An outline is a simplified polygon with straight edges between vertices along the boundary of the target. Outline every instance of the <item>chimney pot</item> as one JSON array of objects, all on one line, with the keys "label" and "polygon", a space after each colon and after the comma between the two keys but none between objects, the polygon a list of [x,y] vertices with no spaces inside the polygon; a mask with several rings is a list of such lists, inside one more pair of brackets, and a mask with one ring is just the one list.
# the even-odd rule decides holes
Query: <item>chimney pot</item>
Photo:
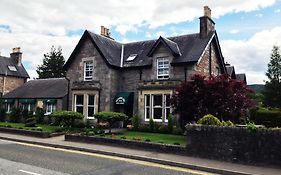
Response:
[{"label": "chimney pot", "polygon": [[12,53],[19,53],[20,51],[20,47],[16,47],[12,49]]},{"label": "chimney pot", "polygon": [[211,10],[208,6],[204,6],[204,16],[206,16],[210,18],[211,18]]},{"label": "chimney pot", "polygon": [[201,18],[200,16],[200,38],[205,38],[209,36],[209,34],[215,31],[215,24],[213,20],[211,18],[211,10],[208,6],[204,6],[204,14]]},{"label": "chimney pot", "polygon": [[100,32],[101,35],[109,38],[114,40],[115,39],[111,38],[109,29],[103,26],[101,26],[101,34]]}]

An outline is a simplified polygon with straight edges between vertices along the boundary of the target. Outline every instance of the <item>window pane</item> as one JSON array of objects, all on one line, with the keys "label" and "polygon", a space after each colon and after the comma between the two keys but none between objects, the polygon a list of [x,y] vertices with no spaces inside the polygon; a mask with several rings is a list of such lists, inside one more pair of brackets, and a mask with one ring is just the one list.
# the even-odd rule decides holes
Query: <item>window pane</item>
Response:
[{"label": "window pane", "polygon": [[165,112],[167,113],[165,115],[167,121],[168,119],[169,114],[171,114],[170,109],[171,108],[166,108]]},{"label": "window pane", "polygon": [[165,94],[166,100],[166,107],[169,107],[171,105],[170,102],[170,94]]},{"label": "window pane", "polygon": [[150,105],[150,95],[145,95],[146,105],[147,106],[149,107]]},{"label": "window pane", "polygon": [[146,108],[146,119],[150,119],[150,108]]},{"label": "window pane", "polygon": [[83,95],[76,95],[76,105],[83,105],[83,101],[84,97]]},{"label": "window pane", "polygon": [[88,98],[88,105],[94,105],[94,97],[96,96],[92,95],[89,95]]},{"label": "window pane", "polygon": [[154,105],[152,106],[162,106],[162,94],[160,95],[156,95],[152,96],[154,97],[153,102],[154,100]]},{"label": "window pane", "polygon": [[93,117],[94,113],[94,107],[88,107],[88,117]]},{"label": "window pane", "polygon": [[153,117],[155,119],[161,119],[162,117],[162,108],[154,108],[154,112]]},{"label": "window pane", "polygon": [[83,114],[83,106],[76,106],[76,112],[78,112],[82,114]]}]

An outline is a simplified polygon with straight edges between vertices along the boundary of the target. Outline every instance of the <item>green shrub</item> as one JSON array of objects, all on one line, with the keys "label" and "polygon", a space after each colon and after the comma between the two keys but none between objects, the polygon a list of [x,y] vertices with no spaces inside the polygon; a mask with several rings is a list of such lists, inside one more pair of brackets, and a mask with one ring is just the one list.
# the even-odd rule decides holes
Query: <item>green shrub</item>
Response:
[{"label": "green shrub", "polygon": [[44,110],[41,108],[37,107],[35,111],[35,114],[36,122],[42,124],[44,123]]},{"label": "green shrub", "polygon": [[248,123],[246,127],[247,127],[247,129],[254,132],[257,131],[258,127],[254,124],[256,123]]},{"label": "green shrub", "polygon": [[199,124],[208,125],[213,125],[222,126],[222,124],[219,119],[214,116],[210,114],[204,116],[196,122]]},{"label": "green shrub", "polygon": [[183,134],[183,130],[179,127],[175,128],[173,128],[173,130],[172,134],[178,135],[182,135]]},{"label": "green shrub", "polygon": [[0,109],[0,121],[3,122],[5,121],[6,117],[6,110],[4,109]]},{"label": "green shrub", "polygon": [[235,125],[229,120],[227,121],[223,121],[221,122],[222,126],[229,126],[230,127]]},{"label": "green shrub", "polygon": [[158,127],[158,132],[161,133],[165,134],[169,133],[169,129],[168,126],[167,126],[163,124]]},{"label": "green shrub", "polygon": [[118,121],[124,121],[128,119],[128,116],[127,115],[123,113],[113,112],[99,112],[95,114],[94,113],[94,117],[99,120],[104,121],[109,123],[109,133],[111,133],[111,129],[113,124]]},{"label": "green shrub", "polygon": [[150,131],[149,126],[150,125],[147,125],[143,124],[139,126],[139,131],[144,132],[149,132]]},{"label": "green shrub", "polygon": [[74,125],[74,121],[77,119],[83,119],[84,116],[81,114],[77,112],[71,111],[56,111],[54,112],[49,116],[56,119],[58,119],[59,123],[60,126],[65,127],[72,127]]},{"label": "green shrub", "polygon": [[171,133],[172,133],[173,129],[173,118],[171,114],[169,114],[168,117],[168,132]]},{"label": "green shrub", "polygon": [[133,115],[132,120],[133,131],[134,130],[136,131],[139,130],[140,122],[140,117],[137,115]]},{"label": "green shrub", "polygon": [[22,120],[23,121],[25,122],[29,117],[29,111],[27,109],[23,109],[25,110],[22,110],[21,114]]},{"label": "green shrub", "polygon": [[155,123],[152,118],[150,118],[149,123],[149,130],[150,132],[154,132],[155,128]]},{"label": "green shrub", "polygon": [[73,127],[76,128],[85,128],[86,127],[86,123],[81,119],[76,119],[73,124]]},{"label": "green shrub", "polygon": [[255,110],[251,111],[251,120],[255,123],[260,125],[264,125],[268,127],[272,127],[281,126],[281,111],[279,109],[275,108],[270,108],[260,107]]},{"label": "green shrub", "polygon": [[30,117],[26,119],[25,123],[25,127],[35,127],[36,125],[36,121],[35,117]]},{"label": "green shrub", "polygon": [[21,114],[21,109],[19,108],[13,108],[12,107],[11,112],[9,115],[9,121],[15,123],[16,123],[20,122]]}]

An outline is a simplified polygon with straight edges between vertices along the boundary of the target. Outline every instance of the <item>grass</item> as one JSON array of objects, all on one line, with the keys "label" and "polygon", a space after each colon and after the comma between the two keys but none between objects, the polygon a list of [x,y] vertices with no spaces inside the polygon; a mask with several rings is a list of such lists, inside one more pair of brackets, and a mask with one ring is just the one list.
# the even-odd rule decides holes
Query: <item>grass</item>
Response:
[{"label": "grass", "polygon": [[7,127],[19,129],[30,130],[34,130],[46,132],[53,133],[57,132],[57,131],[62,128],[58,126],[43,125],[41,124],[36,124],[36,127],[25,127],[25,124],[21,123],[16,123],[4,122],[0,122],[0,127]]},{"label": "grass", "polygon": [[120,139],[135,140],[147,142],[159,143],[175,145],[185,146],[186,144],[186,137],[181,135],[164,134],[156,133],[142,132],[130,131],[126,131],[123,133],[119,133],[112,135],[106,135],[106,137],[116,138]]}]

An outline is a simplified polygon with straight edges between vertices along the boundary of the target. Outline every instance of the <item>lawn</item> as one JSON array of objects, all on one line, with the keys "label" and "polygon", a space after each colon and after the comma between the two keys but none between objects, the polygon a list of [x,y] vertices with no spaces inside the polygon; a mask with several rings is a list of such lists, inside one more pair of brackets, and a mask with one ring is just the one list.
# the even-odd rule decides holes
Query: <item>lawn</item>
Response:
[{"label": "lawn", "polygon": [[127,132],[115,134],[114,136],[110,135],[105,135],[108,137],[113,137],[121,139],[136,140],[148,142],[160,143],[176,145],[180,144],[180,146],[185,146],[186,144],[186,137],[181,135],[164,134],[156,133],[143,132],[129,131],[125,131]]},{"label": "lawn", "polygon": [[62,128],[57,126],[44,125],[40,124],[36,124],[36,127],[25,127],[25,124],[21,123],[16,123],[4,122],[0,122],[0,127],[6,127],[19,129],[30,130],[34,130],[46,132],[53,133],[57,132],[62,130]]}]

